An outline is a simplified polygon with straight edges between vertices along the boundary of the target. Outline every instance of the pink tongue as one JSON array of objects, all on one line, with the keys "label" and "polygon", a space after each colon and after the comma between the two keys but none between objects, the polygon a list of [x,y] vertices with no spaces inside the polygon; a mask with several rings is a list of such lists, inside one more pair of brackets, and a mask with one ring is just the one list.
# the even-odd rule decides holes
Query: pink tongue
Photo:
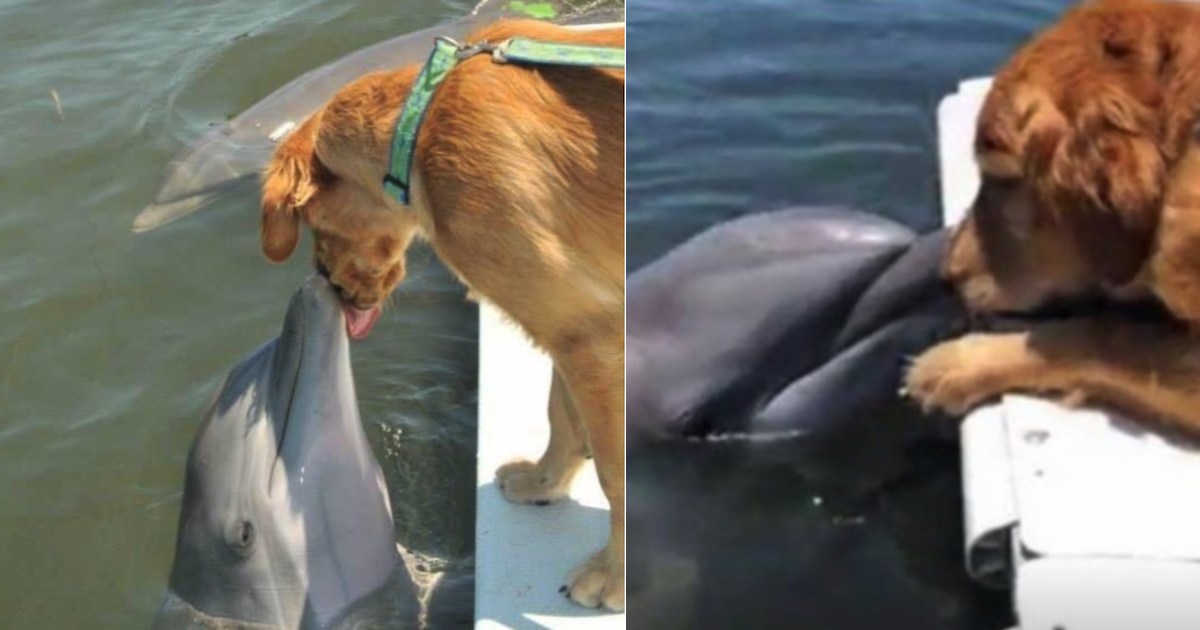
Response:
[{"label": "pink tongue", "polygon": [[347,334],[353,339],[358,340],[367,336],[373,327],[381,312],[381,306],[376,306],[366,310],[361,310],[344,304],[343,309],[345,317]]}]

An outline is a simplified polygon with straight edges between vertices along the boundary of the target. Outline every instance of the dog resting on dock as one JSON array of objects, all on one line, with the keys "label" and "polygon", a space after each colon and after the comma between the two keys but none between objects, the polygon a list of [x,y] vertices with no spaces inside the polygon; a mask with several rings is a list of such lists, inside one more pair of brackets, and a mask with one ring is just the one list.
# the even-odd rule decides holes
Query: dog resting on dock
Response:
[{"label": "dog resting on dock", "polygon": [[1200,436],[1200,209],[1200,153],[1197,149],[1200,91],[1200,4],[1151,0],[1097,0],[1081,3],[1021,48],[997,74],[980,113],[974,146],[982,184],[965,220],[954,230],[941,269],[974,314],[1031,313],[1052,305],[1098,302],[1107,306],[1102,313],[1037,322],[1022,332],[976,333],[938,345],[917,358],[907,376],[906,390],[924,407],[958,414],[1006,392],[1031,392],[1104,407]]}]

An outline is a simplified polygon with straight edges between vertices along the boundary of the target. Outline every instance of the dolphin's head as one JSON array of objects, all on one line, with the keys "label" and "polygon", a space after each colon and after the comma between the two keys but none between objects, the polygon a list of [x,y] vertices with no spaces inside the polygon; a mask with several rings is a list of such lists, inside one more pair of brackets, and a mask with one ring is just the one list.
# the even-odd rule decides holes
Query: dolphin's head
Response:
[{"label": "dolphin's head", "polygon": [[260,347],[231,371],[194,440],[189,455],[168,601],[194,615],[281,628],[324,627],[355,601],[379,589],[397,565],[393,520],[382,474],[361,426],[350,365],[348,341],[340,305],[325,279],[314,275],[293,295],[280,337]]}]

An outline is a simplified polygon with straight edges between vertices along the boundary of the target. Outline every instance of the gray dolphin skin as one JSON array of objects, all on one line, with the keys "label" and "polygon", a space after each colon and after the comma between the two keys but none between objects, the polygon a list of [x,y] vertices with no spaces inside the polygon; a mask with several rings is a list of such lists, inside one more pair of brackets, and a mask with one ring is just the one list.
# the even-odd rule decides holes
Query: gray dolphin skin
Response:
[{"label": "gray dolphin skin", "polygon": [[214,128],[186,148],[169,163],[166,174],[152,202],[134,219],[134,233],[149,231],[188,215],[231,190],[238,182],[252,183],[268,160],[276,142],[316,110],[340,88],[367,73],[426,61],[436,36],[462,38],[477,28],[502,18],[536,17],[560,24],[591,24],[624,20],[623,10],[602,8],[578,11],[566,0],[553,0],[537,3],[539,11],[531,17],[528,6],[534,4],[504,0],[483,0],[466,16],[456,21],[409,33],[369,46],[295,78],[228,122]]},{"label": "gray dolphin skin", "polygon": [[966,312],[937,272],[947,230],[919,234],[888,219],[850,210],[795,208],[743,216],[711,227],[634,272],[627,280],[628,538],[629,630],[791,630],[797,628],[918,630],[1012,627],[1008,594],[983,592],[963,576],[961,565],[961,485],[954,425],[934,421],[897,393],[905,360],[967,326]]},{"label": "gray dolphin skin", "polygon": [[352,627],[373,623],[375,627],[404,628],[417,607],[410,582],[396,546],[392,513],[383,475],[364,433],[357,405],[347,338],[339,304],[325,279],[313,274],[292,297],[280,336],[261,346],[231,371],[191,444],[168,591],[152,627],[165,630],[184,628],[313,629]]},{"label": "gray dolphin skin", "polygon": [[966,315],[949,287],[941,282],[937,269],[947,232],[943,230],[920,236],[888,219],[846,209],[801,207],[744,216],[708,229],[627,277],[627,418],[634,441],[659,437],[748,436],[802,437],[822,434],[876,406],[895,406],[903,359],[960,330]]}]

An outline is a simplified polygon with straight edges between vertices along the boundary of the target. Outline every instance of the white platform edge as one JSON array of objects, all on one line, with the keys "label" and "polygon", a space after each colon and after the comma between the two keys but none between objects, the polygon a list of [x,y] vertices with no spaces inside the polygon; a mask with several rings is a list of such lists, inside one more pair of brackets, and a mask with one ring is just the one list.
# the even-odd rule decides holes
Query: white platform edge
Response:
[{"label": "white platform edge", "polygon": [[492,306],[480,305],[480,354],[476,550],[476,630],[559,630],[608,630],[625,627],[624,614],[606,614],[577,607],[557,592],[570,570],[607,541],[609,512],[593,466],[589,461],[573,486],[569,500],[543,507],[511,504],[503,498],[494,482],[495,468],[516,457],[535,459],[541,455],[550,434],[546,411],[552,365],[547,356],[533,348],[524,335]]}]

